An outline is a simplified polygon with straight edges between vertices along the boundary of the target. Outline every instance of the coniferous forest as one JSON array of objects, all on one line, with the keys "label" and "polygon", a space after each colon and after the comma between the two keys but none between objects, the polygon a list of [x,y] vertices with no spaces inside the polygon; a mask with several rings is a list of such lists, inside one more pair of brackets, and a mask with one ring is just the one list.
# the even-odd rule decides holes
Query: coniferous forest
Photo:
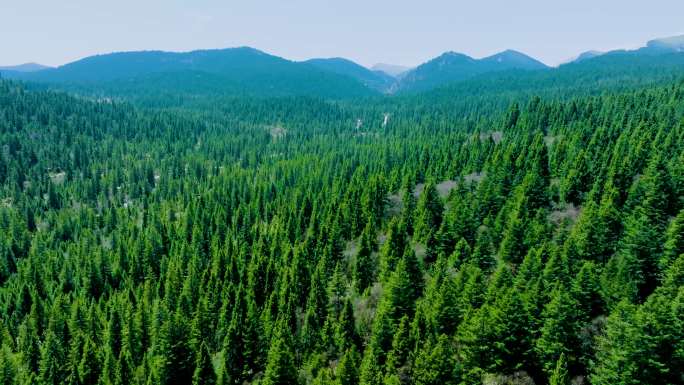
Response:
[{"label": "coniferous forest", "polygon": [[676,78],[649,82],[635,73],[583,92],[569,71],[563,79],[538,86],[509,84],[504,95],[476,85],[468,92],[446,88],[430,94],[332,99],[303,95],[198,95],[196,90],[178,97],[149,87],[138,100],[72,92],[0,79],[0,385],[250,384],[261,385],[684,384],[684,83]]}]

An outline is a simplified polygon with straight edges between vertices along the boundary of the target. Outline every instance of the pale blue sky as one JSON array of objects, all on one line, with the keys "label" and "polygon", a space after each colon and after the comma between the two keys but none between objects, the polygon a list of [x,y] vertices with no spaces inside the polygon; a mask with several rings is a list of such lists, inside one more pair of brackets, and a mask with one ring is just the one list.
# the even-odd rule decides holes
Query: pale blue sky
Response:
[{"label": "pale blue sky", "polygon": [[0,0],[0,65],[9,65],[32,61],[50,65],[59,65],[88,55],[118,51],[153,49],[183,51],[204,48],[251,46],[273,54],[296,60],[318,57],[343,56],[365,65],[381,62],[415,66],[449,49],[480,57],[509,48],[519,50],[550,64],[556,64],[587,50],[638,47],[651,38],[684,34],[684,0],[678,0],[413,0],[279,0]]}]

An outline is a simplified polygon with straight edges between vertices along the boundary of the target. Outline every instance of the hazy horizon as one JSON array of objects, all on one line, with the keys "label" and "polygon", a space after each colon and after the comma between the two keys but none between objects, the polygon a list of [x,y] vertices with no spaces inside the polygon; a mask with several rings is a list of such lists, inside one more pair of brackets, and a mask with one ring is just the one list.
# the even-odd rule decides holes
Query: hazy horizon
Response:
[{"label": "hazy horizon", "polygon": [[478,58],[488,56],[507,49],[520,51],[550,65],[557,65],[585,51],[594,50],[602,51],[643,46],[648,40],[682,34],[681,16],[684,12],[684,2],[655,0],[646,5],[642,2],[609,0],[602,2],[579,0],[571,4],[550,4],[537,0],[520,1],[513,10],[502,0],[483,1],[477,4],[453,4],[442,1],[426,0],[419,6],[407,1],[379,1],[369,4],[354,0],[339,4],[327,1],[297,0],[284,4],[272,1],[255,1],[250,3],[228,4],[213,0],[204,0],[192,3],[184,0],[152,0],[139,4],[131,0],[122,0],[115,4],[80,0],[72,0],[65,4],[54,4],[45,0],[27,0],[20,3],[15,1],[4,7],[5,18],[0,26],[0,34],[15,38],[0,40],[0,65],[15,65],[32,62],[53,66],[65,64],[91,55],[140,50],[186,51],[249,46],[271,54],[298,61],[314,58],[343,57],[369,67],[377,63],[383,63],[413,67],[447,51],[456,51]]}]

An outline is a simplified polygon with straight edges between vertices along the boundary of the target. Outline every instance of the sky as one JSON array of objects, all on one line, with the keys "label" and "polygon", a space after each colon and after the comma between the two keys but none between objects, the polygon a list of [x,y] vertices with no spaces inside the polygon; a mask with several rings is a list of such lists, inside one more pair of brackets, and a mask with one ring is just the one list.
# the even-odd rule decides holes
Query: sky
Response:
[{"label": "sky", "polygon": [[653,38],[684,34],[684,1],[678,0],[317,0],[0,0],[0,66],[32,62],[55,66],[67,63],[90,55],[121,51],[148,50],[187,51],[197,49],[249,46],[293,60],[303,60],[316,57],[345,57],[367,66],[380,62],[409,66],[415,66],[446,51],[460,52],[476,57],[483,57],[507,49],[516,49],[551,65],[559,64],[587,50],[607,50],[619,48],[636,48]]}]

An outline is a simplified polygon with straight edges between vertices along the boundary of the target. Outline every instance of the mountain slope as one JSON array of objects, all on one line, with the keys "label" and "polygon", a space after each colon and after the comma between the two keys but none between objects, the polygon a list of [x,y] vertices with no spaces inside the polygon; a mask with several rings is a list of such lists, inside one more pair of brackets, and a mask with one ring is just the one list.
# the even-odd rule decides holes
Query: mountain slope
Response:
[{"label": "mountain slope", "polygon": [[394,78],[380,71],[373,71],[354,62],[343,58],[328,58],[326,59],[311,59],[304,62],[305,63],[326,71],[350,77],[358,81],[368,87],[383,92],[394,82]]},{"label": "mountain slope", "polygon": [[[24,80],[70,86],[101,91],[105,88],[108,92],[116,94],[120,86],[127,90],[132,83],[140,89],[152,91],[161,84],[172,85],[180,90],[190,89],[194,92],[203,92],[201,84],[193,81],[198,76],[205,79],[211,78],[211,92],[247,94],[257,96],[310,95],[325,97],[352,97],[372,95],[376,92],[352,78],[328,71],[303,63],[297,63],[247,47],[216,50],[204,50],[180,53],[153,51],[127,52],[93,56],[56,68],[26,74],[7,73],[8,77]],[[187,76],[192,73],[197,76]]]}]

